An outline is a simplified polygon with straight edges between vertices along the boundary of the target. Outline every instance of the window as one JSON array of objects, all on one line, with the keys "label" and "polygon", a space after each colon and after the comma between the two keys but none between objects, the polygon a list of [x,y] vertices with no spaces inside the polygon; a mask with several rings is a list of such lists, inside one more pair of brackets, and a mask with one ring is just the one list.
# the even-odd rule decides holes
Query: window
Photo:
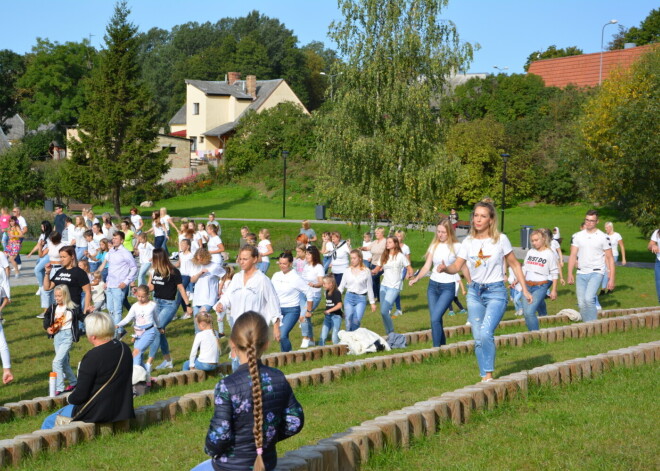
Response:
[{"label": "window", "polygon": [[169,154],[175,154],[176,152],[176,147],[174,146],[162,146],[162,149],[167,149]]},{"label": "window", "polygon": [[190,136],[191,142],[192,140],[191,147],[191,152],[196,152],[197,150],[197,137],[195,136]]},{"label": "window", "polygon": [[199,138],[199,142],[200,144],[204,142],[204,136],[200,136]]},{"label": "window", "polygon": [[193,115],[199,115],[199,103],[193,103]]}]

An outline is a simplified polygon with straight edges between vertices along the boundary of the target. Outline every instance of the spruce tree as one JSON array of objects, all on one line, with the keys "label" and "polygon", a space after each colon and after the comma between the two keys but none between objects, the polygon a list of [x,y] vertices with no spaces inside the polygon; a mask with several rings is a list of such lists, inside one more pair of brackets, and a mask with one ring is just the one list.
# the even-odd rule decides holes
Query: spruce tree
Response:
[{"label": "spruce tree", "polygon": [[88,106],[79,117],[79,139],[69,143],[72,153],[68,171],[77,173],[70,180],[78,186],[89,184],[89,193],[100,193],[110,196],[115,213],[120,215],[120,197],[122,189],[127,186],[147,187],[156,184],[168,168],[166,151],[154,151],[157,139],[157,126],[154,102],[141,79],[141,72],[138,60],[138,46],[137,27],[127,20],[130,12],[125,1],[115,5],[114,14],[106,28],[105,42],[106,48],[101,54],[99,65],[94,69],[90,78],[85,84]]}]

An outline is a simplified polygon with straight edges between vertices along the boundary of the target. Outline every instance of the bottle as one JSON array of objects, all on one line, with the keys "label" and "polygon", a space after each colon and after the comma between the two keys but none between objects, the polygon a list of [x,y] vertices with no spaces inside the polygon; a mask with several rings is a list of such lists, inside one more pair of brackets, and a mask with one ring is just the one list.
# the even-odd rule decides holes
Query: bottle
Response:
[{"label": "bottle", "polygon": [[55,397],[56,390],[57,374],[56,372],[50,372],[49,379],[49,396],[51,397]]}]

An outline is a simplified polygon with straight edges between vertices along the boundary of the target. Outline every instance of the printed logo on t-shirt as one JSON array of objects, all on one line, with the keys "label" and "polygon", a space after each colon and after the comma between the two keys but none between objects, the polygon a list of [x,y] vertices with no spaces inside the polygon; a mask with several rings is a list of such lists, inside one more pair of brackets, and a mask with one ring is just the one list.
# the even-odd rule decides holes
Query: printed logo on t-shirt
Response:
[{"label": "printed logo on t-shirt", "polygon": [[478,256],[470,256],[470,259],[474,265],[475,268],[477,268],[483,264],[485,267],[488,266],[488,259],[492,256],[488,255],[484,255],[483,251],[483,247],[482,247],[477,255]]}]

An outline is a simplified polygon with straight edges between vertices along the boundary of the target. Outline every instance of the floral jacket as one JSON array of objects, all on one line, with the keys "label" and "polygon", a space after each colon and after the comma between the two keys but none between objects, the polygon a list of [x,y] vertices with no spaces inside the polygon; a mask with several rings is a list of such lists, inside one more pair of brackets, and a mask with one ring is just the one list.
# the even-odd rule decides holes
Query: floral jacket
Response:
[{"label": "floral jacket", "polygon": [[[215,391],[215,409],[206,438],[205,452],[212,457],[214,470],[250,470],[256,458],[256,449],[253,431],[254,420],[253,416],[252,385],[247,364],[242,364],[236,372],[222,379],[217,385]],[[300,432],[304,424],[304,413],[283,373],[277,369],[266,367],[259,361],[262,390],[263,416],[263,459],[267,470],[275,469],[277,462],[276,443]]]}]

